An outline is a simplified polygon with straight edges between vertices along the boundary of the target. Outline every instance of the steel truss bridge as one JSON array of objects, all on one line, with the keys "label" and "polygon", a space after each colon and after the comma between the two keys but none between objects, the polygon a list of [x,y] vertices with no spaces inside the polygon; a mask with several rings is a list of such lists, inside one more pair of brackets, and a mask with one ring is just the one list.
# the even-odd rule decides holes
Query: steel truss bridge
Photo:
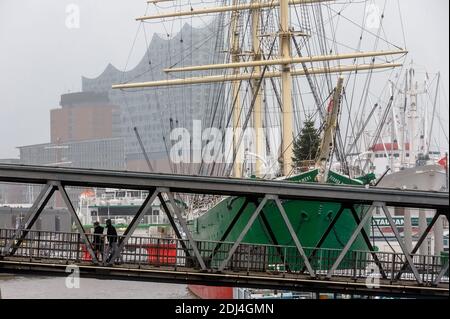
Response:
[{"label": "steel truss bridge", "polygon": [[[111,278],[225,286],[232,286],[369,295],[415,297],[449,297],[448,259],[441,256],[418,255],[417,251],[441,215],[449,218],[449,194],[442,192],[431,192],[335,185],[301,184],[290,182],[223,178],[68,168],[0,164],[0,182],[10,183],[41,184],[43,188],[25,217],[17,229],[0,229],[0,271],[66,275],[67,265],[76,265],[83,277]],[[118,247],[109,262],[93,253],[93,235],[86,232],[67,193],[66,187],[96,187],[145,190],[149,194],[125,231],[118,239]],[[246,197],[246,200],[219,242],[194,240],[175,196],[176,193]],[[283,201],[293,199],[339,203],[341,206],[315,247],[303,247],[295,232],[283,207]],[[263,209],[270,200],[276,204],[295,245],[291,246],[279,245],[269,224],[264,223],[272,240],[272,245],[244,244],[243,239],[258,217],[264,219]],[[392,217],[388,207],[399,207],[431,209],[436,213],[411,252],[408,252]],[[56,191],[60,193],[76,226],[78,233],[66,233],[31,230],[50,199]],[[132,236],[134,231],[157,197],[178,238],[168,239]],[[403,253],[376,252],[364,227],[371,219],[375,208],[382,209]],[[343,213],[351,213],[357,226],[342,250],[323,248],[322,245]],[[256,207],[236,242],[228,242],[226,238],[249,203]],[[355,251],[349,249],[360,234],[367,244],[367,251]],[[354,207],[362,205],[366,208],[360,216]]]}]

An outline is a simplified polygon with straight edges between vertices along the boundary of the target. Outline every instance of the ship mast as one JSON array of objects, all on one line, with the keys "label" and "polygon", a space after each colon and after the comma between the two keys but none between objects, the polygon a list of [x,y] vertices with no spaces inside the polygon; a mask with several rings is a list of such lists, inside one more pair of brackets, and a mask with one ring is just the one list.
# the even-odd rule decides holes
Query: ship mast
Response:
[{"label": "ship mast", "polygon": [[[240,94],[240,81],[251,81],[253,92],[253,123],[256,135],[256,154],[260,155],[264,154],[264,139],[262,135],[262,110],[263,106],[260,81],[264,81],[265,78],[281,78],[282,132],[280,162],[282,176],[287,176],[292,170],[293,144],[294,134],[293,129],[292,80],[293,76],[350,72],[369,70],[393,68],[403,65],[390,62],[382,63],[358,64],[318,67],[296,69],[291,66],[297,63],[330,61],[402,54],[407,54],[405,50],[366,52],[359,52],[317,56],[293,57],[291,53],[291,37],[297,35],[290,27],[290,5],[330,2],[334,0],[277,0],[268,1],[252,0],[248,3],[238,4],[239,0],[233,0],[232,5],[199,9],[192,8],[188,11],[175,12],[135,18],[139,21],[175,17],[189,16],[225,12],[231,12],[231,63],[166,69],[165,72],[178,72],[223,69],[233,69],[231,74],[203,76],[146,82],[119,84],[113,85],[112,89],[125,89],[198,84],[231,82],[231,88],[233,99],[233,130],[239,127],[241,109]],[[280,25],[276,35],[279,40],[279,46],[278,58],[262,59],[259,30],[260,17],[262,8],[272,8],[279,7]],[[251,61],[239,61],[239,13],[243,10],[250,10],[252,20],[251,33],[253,55]],[[234,132],[233,142],[234,158],[239,158],[241,139],[236,138],[236,132]],[[233,177],[242,177],[242,170],[239,161],[234,161],[233,172]],[[261,71],[261,66],[280,66],[281,70],[265,72]],[[256,176],[261,174],[262,160],[256,156]],[[252,72],[241,72],[241,68],[247,68],[253,67]],[[150,4],[159,0],[149,0]]]},{"label": "ship mast", "polygon": [[[238,63],[240,51],[239,46],[239,11],[232,11],[231,18],[231,24],[232,28],[231,33],[231,42],[230,46],[231,50],[231,59],[233,63]],[[240,93],[239,88],[240,84],[239,81],[233,81],[232,84],[232,104],[233,128],[237,128],[240,127],[240,120],[241,108]],[[239,144],[239,138],[236,133],[236,130],[234,130],[233,135],[233,154],[237,154],[237,158],[241,158],[242,154],[242,149]],[[242,177],[242,165],[237,161],[233,161],[233,175],[236,179]],[[237,67],[233,69],[233,75],[239,75],[240,69]],[[237,5],[239,0],[233,0],[233,6]]]},{"label": "ship mast", "polygon": [[337,128],[338,117],[342,92],[343,88],[343,77],[339,77],[336,87],[334,91],[332,99],[329,104],[328,115],[326,118],[323,137],[319,148],[315,166],[319,169],[318,182],[323,183],[327,182],[328,175],[327,162],[331,159],[332,155],[335,145],[335,136]]},{"label": "ship mast", "polygon": [[[292,84],[290,64],[282,64],[281,80],[282,90],[282,118],[283,116],[282,125],[283,125],[282,130],[283,132],[281,145],[282,159],[281,171],[283,176],[287,176],[290,172],[292,168],[293,146],[293,134],[292,123],[293,119],[292,96]],[[281,22],[280,37],[281,59],[287,59],[291,58],[290,42],[289,13],[288,0],[280,0],[280,18]]]},{"label": "ship mast", "polygon": [[[253,96],[254,100],[253,113],[253,123],[255,134],[255,148],[257,156],[256,158],[255,173],[256,177],[262,175],[261,169],[262,165],[261,158],[263,154],[264,144],[264,134],[262,134],[263,123],[262,122],[262,98],[261,89],[262,83],[257,82],[265,80],[261,78],[257,80],[253,78],[252,82]],[[259,34],[258,33],[261,14],[260,8],[252,9],[251,13],[252,27],[251,26],[252,35],[253,61],[260,61],[262,56]],[[254,72],[260,74],[261,70],[261,66],[255,66]],[[252,0],[252,4],[257,4],[259,0]]]}]

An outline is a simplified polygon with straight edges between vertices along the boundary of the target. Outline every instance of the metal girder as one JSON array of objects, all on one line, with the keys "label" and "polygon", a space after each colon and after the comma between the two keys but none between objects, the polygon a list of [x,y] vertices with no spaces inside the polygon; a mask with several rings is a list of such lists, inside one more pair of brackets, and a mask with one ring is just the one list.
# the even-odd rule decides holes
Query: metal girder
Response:
[{"label": "metal girder", "polygon": [[10,241],[6,245],[3,251],[3,255],[13,255],[17,250],[34,224],[52,196],[55,191],[56,187],[51,183],[47,183],[42,189],[34,203],[21,223]]},{"label": "metal girder", "polygon": [[67,186],[121,188],[147,190],[151,190],[159,187],[170,188],[172,192],[187,193],[193,194],[197,193],[228,196],[243,196],[263,198],[267,193],[277,195],[282,199],[289,199],[316,200],[329,202],[371,205],[375,201],[384,202],[389,206],[437,209],[448,210],[449,194],[442,192],[430,192],[406,190],[379,188],[366,188],[362,186],[309,184],[304,184],[281,181],[258,180],[195,176],[130,172],[53,167],[0,164],[0,182],[28,183],[33,184],[45,184],[49,181],[56,180]]},{"label": "metal girder", "polygon": [[[272,243],[272,244],[276,246],[276,250],[279,255],[281,260],[285,261],[285,256],[282,251],[282,250],[279,246],[278,240],[277,240],[272,228],[270,225],[264,212],[264,210],[262,210],[259,216],[269,236]],[[284,264],[286,271],[290,272],[290,268],[288,264],[286,263]],[[255,200],[255,203],[254,201],[256,208],[259,204],[259,202]]]},{"label": "metal girder", "polygon": [[59,183],[58,182],[57,187],[67,207],[70,214],[74,221],[77,228],[82,239],[86,244],[86,247],[95,265],[99,263],[96,255],[93,250],[92,245],[90,241],[86,235],[85,231],[77,214],[74,208],[64,187],[63,185]]},{"label": "metal girder", "polygon": [[[379,269],[381,274],[382,278],[387,278],[386,274],[378,257],[370,241],[370,239],[366,232],[364,228],[362,228],[361,233],[364,240],[370,252],[375,263]],[[357,225],[361,222],[353,206],[350,206],[350,210]]]},{"label": "metal girder", "polygon": [[[411,255],[414,255],[422,244],[425,239],[438,219],[439,219],[440,215],[437,211],[432,220],[423,233],[414,247],[411,252]],[[406,269],[408,264],[406,261],[402,266],[398,274],[396,275],[396,279],[399,280],[401,276]]]},{"label": "metal girder", "polygon": [[[325,231],[322,236],[319,240],[312,252],[308,258],[308,262],[309,260],[311,263],[311,259],[316,255],[317,251],[322,245],[325,241],[331,231],[343,212],[347,207],[347,205],[342,204],[340,208]],[[300,272],[303,273],[306,269],[305,265]]]},{"label": "metal girder", "polygon": [[159,193],[159,191],[155,190],[152,195],[150,192],[143,203],[127,228],[124,233],[122,238],[120,239],[119,244],[117,249],[114,253],[110,260],[111,263],[113,263],[121,253],[124,247],[135,230],[139,223],[147,212],[151,209],[151,206],[154,201]]},{"label": "metal girder", "polygon": [[222,244],[226,239],[236,223],[239,219],[246,207],[248,206],[249,200],[246,198],[243,204],[227,228],[219,241],[214,248],[213,251],[209,257],[211,259],[213,258],[222,245]]},{"label": "metal girder", "polygon": [[[448,271],[449,267],[449,261],[448,259],[445,265],[441,270],[437,277],[434,281],[433,284],[435,285],[439,284],[444,274]],[[435,215],[440,215],[444,213],[442,212],[444,211],[437,211],[437,214]],[[448,212],[448,207],[447,210],[447,214],[444,214],[446,216],[447,220],[448,221],[449,221]]]},{"label": "metal girder", "polygon": [[413,261],[410,254],[405,245],[404,241],[402,240],[394,221],[389,211],[385,205],[385,203],[376,203],[376,205],[382,208],[387,218],[396,238],[407,261],[416,279],[419,284],[423,284],[417,269],[414,265]]},{"label": "metal girder", "polygon": [[282,216],[291,236],[294,241],[297,248],[304,261],[306,267],[311,277],[315,277],[315,272],[312,267],[310,263],[297,236],[287,215],[278,196],[273,196],[272,198],[275,202]]},{"label": "metal girder", "polygon": [[187,226],[186,220],[183,217],[180,209],[176,203],[173,195],[169,189],[163,189],[159,190],[162,192],[164,191],[168,196],[171,204],[182,228],[188,239],[191,245],[198,262],[199,262],[200,266],[202,270],[206,270],[207,268],[201,255],[196,244],[192,235]]},{"label": "metal girder", "polygon": [[441,270],[437,277],[433,282],[433,285],[435,285],[439,284],[442,278],[447,271],[448,271],[449,267],[449,261],[447,260],[446,264],[444,266]]},{"label": "metal girder", "polygon": [[266,195],[264,198],[250,218],[246,225],[237,239],[234,243],[227,256],[223,261],[219,267],[218,269],[219,271],[223,271],[229,261],[232,257],[238,247],[258,216],[262,209],[265,205],[268,199]]},{"label": "metal girder", "polygon": [[359,234],[366,223],[372,216],[373,208],[374,210],[374,205],[372,205],[368,210],[355,230],[347,243],[344,248],[339,255],[337,259],[330,270],[328,272],[326,277],[331,278],[334,272],[340,264]]},{"label": "metal girder", "polygon": [[165,213],[168,218],[171,225],[177,237],[180,241],[180,245],[181,245],[187,257],[191,257],[190,253],[188,249],[183,240],[183,238],[179,230],[167,205],[161,193],[160,194],[159,192],[158,197]]},{"label": "metal girder", "polygon": [[309,262],[301,244],[298,239],[286,213],[277,195],[266,195],[256,208],[255,212],[252,215],[246,225],[237,239],[234,243],[227,256],[220,265],[218,269],[219,271],[223,271],[231,258],[247,233],[257,218],[260,214],[266,204],[268,200],[273,200],[276,204],[292,238],[293,239],[298,250],[303,259],[311,277],[315,277],[315,273]]}]

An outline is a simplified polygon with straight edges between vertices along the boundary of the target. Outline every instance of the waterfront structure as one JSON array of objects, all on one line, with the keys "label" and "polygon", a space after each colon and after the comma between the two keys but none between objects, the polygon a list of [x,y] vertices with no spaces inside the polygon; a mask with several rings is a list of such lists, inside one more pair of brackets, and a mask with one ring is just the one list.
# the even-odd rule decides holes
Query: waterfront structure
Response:
[{"label": "waterfront structure", "polygon": [[61,95],[60,104],[61,108],[52,109],[50,112],[51,124],[50,128],[51,134],[51,143],[109,138],[113,137],[113,130],[114,122],[118,116],[118,107],[110,103],[109,99],[107,95],[93,92],[75,92]]},{"label": "waterfront structure", "polygon": [[[181,66],[212,63],[219,61],[223,53],[223,38],[221,34],[221,19],[216,19],[203,28],[193,28],[186,23],[177,34],[172,37],[165,35],[154,34],[141,61],[133,68],[124,72],[109,64],[101,75],[95,78],[82,77],[82,91],[87,92],[96,92],[102,94],[106,92],[111,102],[116,105],[120,106],[120,116],[119,127],[115,127],[115,132],[125,140],[125,151],[128,170],[148,170],[143,153],[135,134],[134,127],[138,129],[147,154],[155,171],[162,172],[195,173],[194,168],[188,165],[181,167],[170,164],[168,158],[171,147],[175,141],[170,141],[170,132],[175,128],[183,128],[192,133],[194,119],[201,122],[204,127],[220,127],[224,113],[222,107],[218,107],[219,112],[213,112],[212,106],[223,103],[219,92],[224,86],[216,84],[204,84],[198,85],[194,88],[184,87],[165,89],[154,89],[129,91],[125,92],[110,89],[114,83],[130,81],[142,81],[161,80],[170,77],[162,70],[174,65]],[[214,72],[190,72],[194,74],[214,74]],[[196,54],[191,54],[194,47]]]},{"label": "waterfront structure", "polygon": [[47,143],[23,146],[18,147],[20,154],[21,164],[38,165],[59,166],[85,168],[112,169],[124,169],[125,158],[124,149],[124,141],[120,138],[107,138],[103,139],[75,141],[59,143]]},{"label": "waterfront structure", "polygon": [[[72,231],[72,221],[67,209],[62,209],[46,208],[37,220],[31,230],[42,231],[68,232]],[[3,228],[12,229],[17,228],[26,216],[31,206],[30,204],[26,205],[9,205],[0,207],[0,227]]]}]

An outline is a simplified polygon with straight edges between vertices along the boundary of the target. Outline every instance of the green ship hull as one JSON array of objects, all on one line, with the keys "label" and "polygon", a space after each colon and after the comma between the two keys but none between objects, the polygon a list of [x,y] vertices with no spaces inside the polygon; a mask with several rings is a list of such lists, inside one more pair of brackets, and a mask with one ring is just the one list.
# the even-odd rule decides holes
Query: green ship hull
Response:
[{"label": "green ship hull", "polygon": [[[341,207],[340,203],[296,200],[283,200],[282,204],[299,239],[306,252],[311,248],[315,247],[322,236]],[[220,241],[229,226],[245,202],[245,197],[230,197],[223,200],[203,215],[191,221],[189,225],[195,239],[209,241]],[[270,234],[265,224],[269,224],[278,245],[295,247],[295,244],[275,203],[272,201],[267,203],[259,216],[243,239],[242,243],[274,245]],[[345,246],[357,225],[350,210],[345,209],[322,245],[322,248],[341,249]],[[229,243],[235,241],[241,233],[256,208],[256,203],[249,203],[224,240]],[[328,178],[328,183],[341,184],[350,184],[363,185],[366,180],[364,178],[358,179],[351,179],[332,171]],[[289,179],[285,182],[313,182],[317,174],[316,169],[299,175]],[[358,235],[350,250],[367,250],[367,246],[362,236]],[[370,222],[364,227],[369,235],[370,232]],[[362,209],[356,208],[357,214],[360,215]],[[263,223],[264,216],[268,223]]]}]

